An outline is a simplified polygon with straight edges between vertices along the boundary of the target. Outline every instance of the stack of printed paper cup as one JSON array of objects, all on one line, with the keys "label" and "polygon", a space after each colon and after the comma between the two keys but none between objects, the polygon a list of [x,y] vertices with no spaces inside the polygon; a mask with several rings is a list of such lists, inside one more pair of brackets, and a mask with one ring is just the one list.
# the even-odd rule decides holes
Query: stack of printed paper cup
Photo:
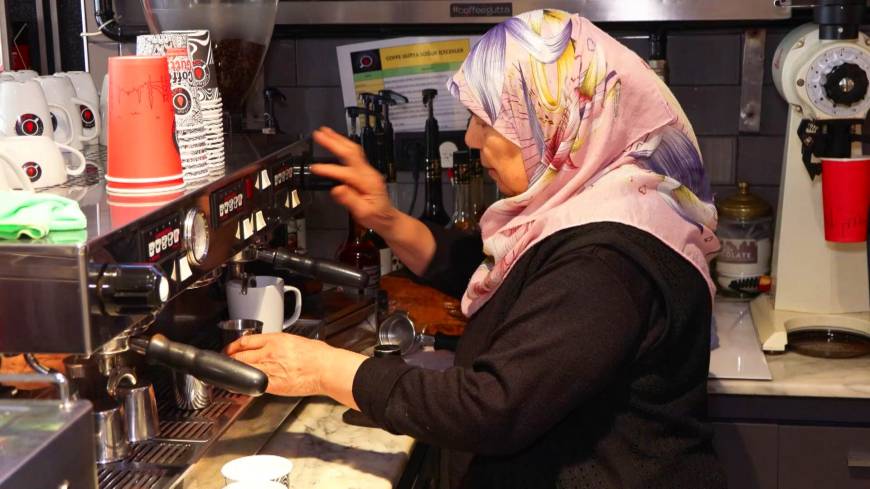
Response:
[{"label": "stack of printed paper cup", "polygon": [[198,93],[199,101],[206,133],[206,146],[209,174],[213,176],[223,175],[225,168],[225,159],[222,98],[218,86],[210,34],[209,30],[188,30],[184,31],[166,31],[167,34],[182,34],[187,36],[188,53],[192,59],[193,81],[200,89]]},{"label": "stack of printed paper cup", "polygon": [[185,183],[196,183],[209,178],[205,132],[198,94],[199,88],[193,81],[193,68],[187,46],[187,36],[183,34],[159,34],[137,36],[137,55],[143,56],[154,55],[165,55],[167,60],[172,92],[172,104],[175,111],[176,141],[181,157]]}]

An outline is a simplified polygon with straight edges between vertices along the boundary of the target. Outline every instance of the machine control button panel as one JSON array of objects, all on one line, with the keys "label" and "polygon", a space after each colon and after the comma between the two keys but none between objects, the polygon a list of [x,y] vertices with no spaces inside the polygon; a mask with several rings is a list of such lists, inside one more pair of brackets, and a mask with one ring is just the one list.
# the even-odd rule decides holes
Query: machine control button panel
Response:
[{"label": "machine control button panel", "polygon": [[247,178],[238,180],[227,185],[211,194],[210,198],[211,212],[211,220],[212,228],[217,228],[236,217],[246,212],[250,206],[253,195],[254,184],[252,180]]},{"label": "machine control button panel", "polygon": [[289,161],[285,161],[274,165],[270,168],[271,174],[271,181],[277,191],[289,188],[293,185],[294,179],[294,170],[293,164]]},{"label": "machine control button panel", "polygon": [[163,217],[144,227],[139,236],[140,246],[140,253],[145,262],[156,263],[161,261],[166,257],[174,254],[182,249],[182,225],[180,216],[176,213]]}]

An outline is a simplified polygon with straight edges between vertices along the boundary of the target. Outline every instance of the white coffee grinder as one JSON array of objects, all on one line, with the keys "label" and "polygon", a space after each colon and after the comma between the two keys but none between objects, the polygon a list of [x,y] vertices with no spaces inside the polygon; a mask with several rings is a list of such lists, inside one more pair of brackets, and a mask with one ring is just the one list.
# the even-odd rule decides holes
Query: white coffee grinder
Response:
[{"label": "white coffee grinder", "polygon": [[807,333],[820,334],[829,341],[840,335],[870,339],[870,293],[868,289],[868,264],[866,236],[862,242],[833,242],[825,239],[821,158],[848,158],[862,155],[863,128],[870,104],[868,93],[868,74],[870,70],[870,38],[859,31],[867,0],[819,0],[814,7],[814,23],[802,26],[789,33],[777,49],[773,61],[773,79],[779,92],[790,105],[772,267],[772,290],[752,301],[751,312],[763,350],[768,351],[784,351],[789,340]]}]

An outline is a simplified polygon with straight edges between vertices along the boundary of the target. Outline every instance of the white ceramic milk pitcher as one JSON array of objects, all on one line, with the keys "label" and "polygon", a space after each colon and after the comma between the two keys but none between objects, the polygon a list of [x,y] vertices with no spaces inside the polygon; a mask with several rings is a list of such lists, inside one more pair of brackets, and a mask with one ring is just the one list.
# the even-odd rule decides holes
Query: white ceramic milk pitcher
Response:
[{"label": "white ceramic milk pitcher", "polygon": [[[296,287],[285,285],[282,278],[270,276],[256,276],[246,278],[249,282],[246,293],[242,295],[242,282],[238,280],[232,280],[227,283],[227,296],[230,319],[253,319],[263,322],[263,333],[275,333],[287,328],[299,319],[301,312],[302,298],[300,290]],[[292,292],[295,297],[295,307],[292,316],[284,321],[284,294],[288,292]]]}]

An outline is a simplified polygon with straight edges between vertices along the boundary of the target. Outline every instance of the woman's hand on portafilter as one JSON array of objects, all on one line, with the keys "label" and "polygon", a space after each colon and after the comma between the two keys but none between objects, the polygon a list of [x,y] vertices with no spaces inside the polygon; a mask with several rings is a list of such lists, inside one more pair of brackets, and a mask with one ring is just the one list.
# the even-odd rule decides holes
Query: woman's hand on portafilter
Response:
[{"label": "woman's hand on portafilter", "polygon": [[357,143],[327,127],[322,127],[313,133],[313,140],[332,153],[340,160],[341,164],[313,164],[310,169],[314,174],[340,182],[340,184],[331,190],[332,197],[340,204],[347,208],[357,223],[366,228],[372,229],[381,234],[387,233],[396,217],[396,209],[392,206],[383,177],[366,159],[363,148]]},{"label": "woman's hand on portafilter", "polygon": [[276,395],[296,397],[318,395],[326,395],[351,408],[359,409],[353,397],[353,380],[357,370],[366,357],[360,354],[332,347],[323,342],[285,333],[272,333],[244,336],[227,346],[224,352],[234,359],[252,366],[264,372],[269,378],[267,392]]}]

